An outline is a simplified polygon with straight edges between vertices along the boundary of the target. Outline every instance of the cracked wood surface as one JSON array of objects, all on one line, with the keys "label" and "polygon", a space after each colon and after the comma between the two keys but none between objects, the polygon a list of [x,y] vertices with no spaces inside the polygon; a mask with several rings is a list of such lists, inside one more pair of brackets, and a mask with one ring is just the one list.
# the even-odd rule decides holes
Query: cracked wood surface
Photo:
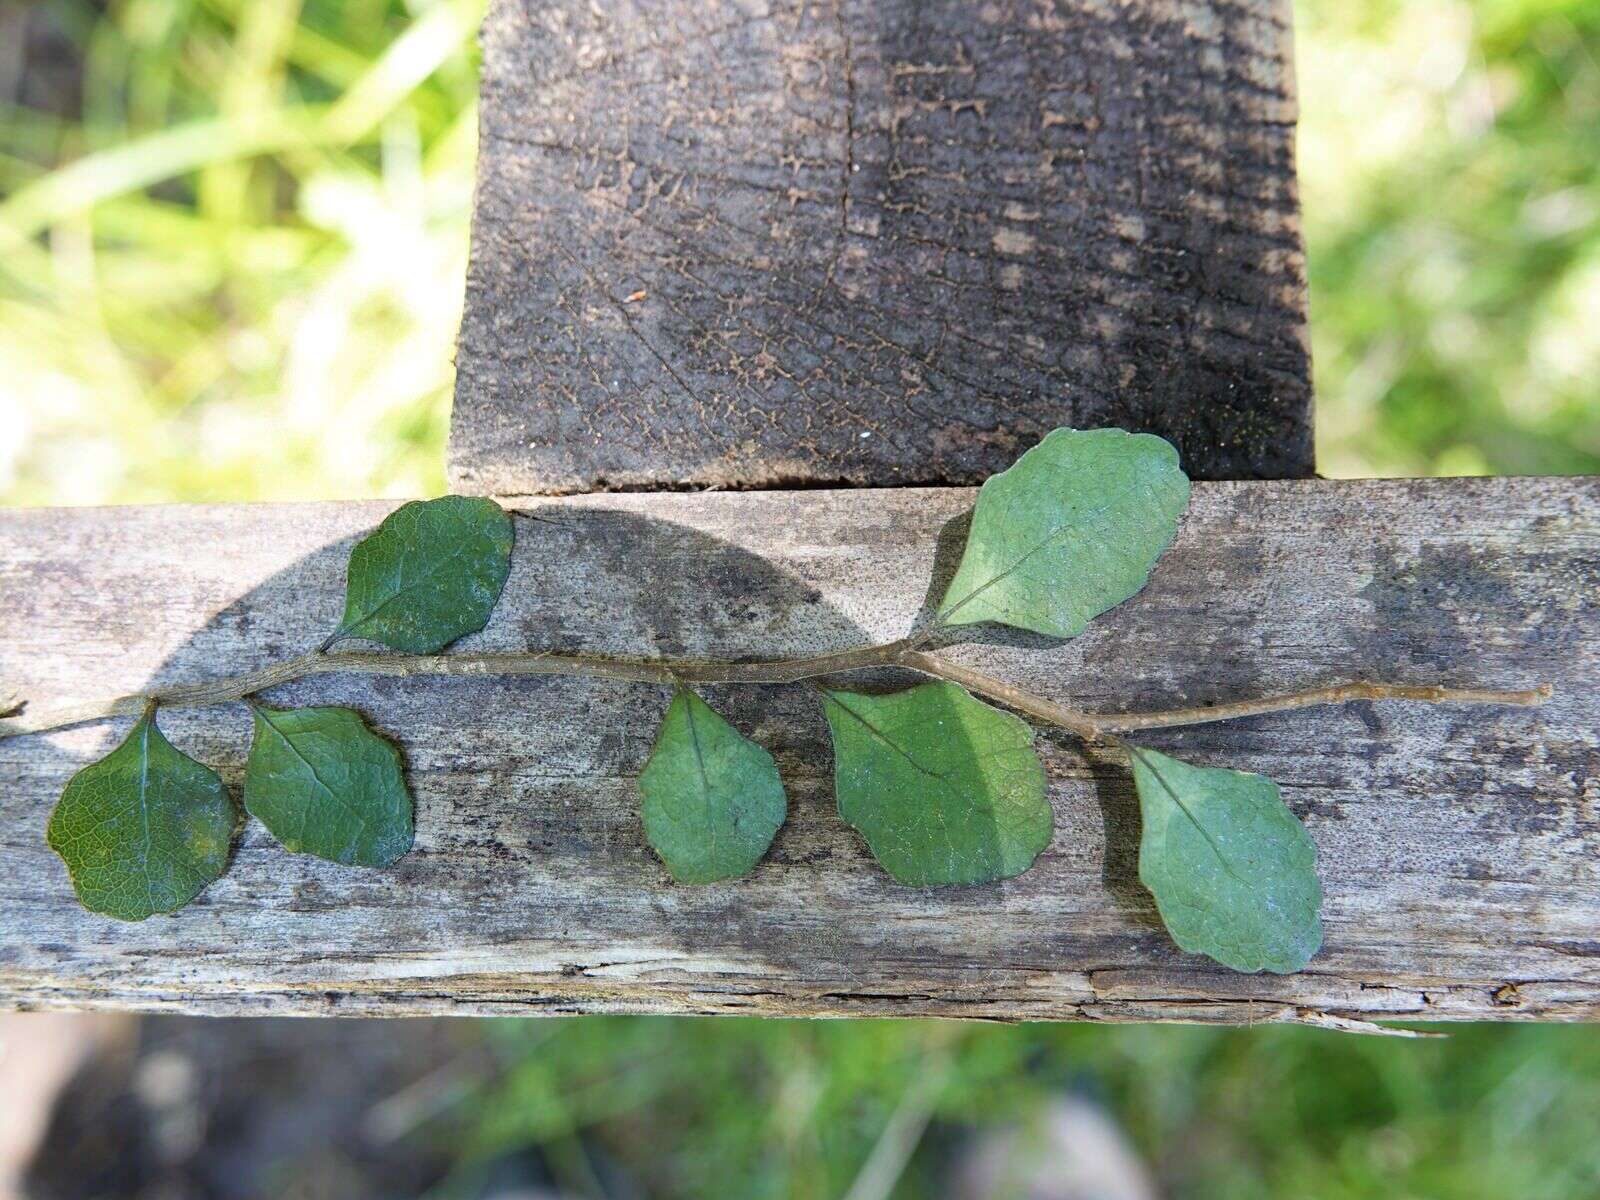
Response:
[{"label": "cracked wood surface", "polygon": [[[790,794],[791,818],[752,877],[707,887],[674,887],[642,841],[636,786],[668,689],[600,680],[325,677],[279,688],[273,702],[351,704],[402,746],[416,800],[417,849],[390,871],[363,871],[290,855],[250,824],[228,874],[177,916],[124,925],[80,910],[43,834],[65,780],[124,735],[126,720],[0,743],[0,995],[9,1005],[167,1008],[201,1012],[362,1013],[642,1011],[1252,1021],[1345,1018],[1595,1018],[1600,1012],[1600,695],[1594,684],[1600,641],[1600,479],[1200,484],[1182,531],[1143,592],[1062,645],[997,640],[948,652],[1042,693],[1104,711],[1218,701],[1358,677],[1557,688],[1541,710],[1358,704],[1143,735],[1139,741],[1196,761],[1269,773],[1318,843],[1327,942],[1306,972],[1290,977],[1236,975],[1175,950],[1136,879],[1137,809],[1127,771],[1105,750],[1083,757],[1072,738],[1041,733],[1056,832],[1033,871],[1003,884],[921,891],[893,885],[834,812],[825,722],[807,688],[705,688],[709,700],[775,754]],[[492,624],[465,647],[716,656],[838,648],[900,636],[952,570],[970,490],[625,495],[522,501],[513,574]],[[0,512],[0,681],[41,702],[72,701],[255,666],[305,650],[338,622],[348,548],[393,506],[387,503]],[[217,767],[237,796],[250,726],[242,705],[162,714],[162,727],[178,747]]]},{"label": "cracked wood surface", "polygon": [[495,0],[485,26],[479,179],[449,462],[455,488],[490,493],[849,484],[979,483],[1056,425],[1116,425],[1168,436],[1196,478],[1297,478],[1313,470],[1304,274],[1293,158],[1294,102],[1288,0],[986,0],[716,0],[628,5]]}]

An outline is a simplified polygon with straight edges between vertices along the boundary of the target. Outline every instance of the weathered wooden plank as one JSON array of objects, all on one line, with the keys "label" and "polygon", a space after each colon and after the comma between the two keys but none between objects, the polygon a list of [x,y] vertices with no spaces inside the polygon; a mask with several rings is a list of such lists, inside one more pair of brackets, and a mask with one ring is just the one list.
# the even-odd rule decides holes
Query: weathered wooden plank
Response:
[{"label": "weathered wooden plank", "polygon": [[[634,783],[667,697],[661,688],[613,681],[321,678],[282,688],[281,701],[352,703],[403,744],[417,803],[418,848],[390,872],[362,872],[285,854],[256,826],[245,831],[231,872],[177,917],[126,926],[81,911],[43,837],[48,811],[68,776],[120,736],[125,722],[0,742],[0,993],[10,1005],[163,1007],[205,1012],[553,1012],[625,1010],[1262,1021],[1310,1008],[1353,1017],[1600,1017],[1600,698],[1593,684],[1600,650],[1600,480],[1500,480],[1200,485],[1183,531],[1145,591],[1066,645],[983,644],[950,654],[1038,690],[1097,710],[1214,701],[1361,676],[1557,687],[1545,709],[1433,709],[1389,703],[1291,713],[1146,736],[1170,752],[1274,775],[1317,842],[1326,892],[1327,946],[1302,975],[1237,976],[1174,950],[1135,879],[1137,812],[1125,772],[1104,752],[1085,759],[1068,737],[1041,738],[1056,816],[1055,838],[1033,871],[1004,884],[923,892],[894,886],[834,816],[823,722],[806,688],[709,688],[711,699],[774,751],[791,790],[792,818],[753,877],[705,888],[673,887],[642,842]],[[512,579],[492,626],[464,646],[708,655],[838,648],[904,633],[933,575],[947,571],[969,490],[624,495],[526,503]],[[0,513],[0,677],[29,695],[69,702],[263,663],[302,651],[337,621],[348,545],[390,506],[373,504],[19,511]],[[237,707],[165,714],[168,735],[238,784],[249,723]]]},{"label": "weathered wooden plank", "polygon": [[450,457],[455,487],[494,493],[836,483],[889,485],[979,482],[1056,425],[1120,425],[1165,434],[1198,478],[1296,477],[1313,470],[1304,281],[1294,164],[1290,8],[1288,0],[987,0],[661,0],[631,5],[497,0],[486,22],[479,182]]}]

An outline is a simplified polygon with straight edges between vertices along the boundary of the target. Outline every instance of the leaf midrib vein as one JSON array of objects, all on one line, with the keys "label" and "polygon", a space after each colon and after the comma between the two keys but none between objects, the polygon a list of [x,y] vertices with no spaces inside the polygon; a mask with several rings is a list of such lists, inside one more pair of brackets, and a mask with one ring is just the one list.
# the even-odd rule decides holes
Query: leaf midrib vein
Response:
[{"label": "leaf midrib vein", "polygon": [[[447,566],[463,558],[472,547],[471,540],[460,544],[446,556],[435,561],[414,578],[399,587],[353,623],[345,627],[345,632],[353,633],[376,619],[390,606],[402,597],[434,579]],[[402,546],[401,554],[402,560],[412,547],[408,543]],[[402,573],[397,564],[396,574]]]},{"label": "leaf midrib vein", "polygon": [[694,699],[691,695],[685,701],[685,716],[702,791],[703,807],[703,818],[709,834],[709,856],[712,861],[717,860],[717,824],[712,818],[711,790],[703,754],[694,717]]},{"label": "leaf midrib vein", "polygon": [[949,784],[949,773],[939,772],[925,766],[916,760],[911,753],[890,738],[870,721],[830,693],[829,700],[850,715],[881,741],[899,754],[918,771],[928,777]]},{"label": "leaf midrib vein", "polygon": [[1046,547],[1063,535],[1080,529],[1089,522],[1107,513],[1115,502],[1109,501],[1098,508],[1079,517],[1075,517],[1064,522],[1023,553],[1016,561],[971,591],[960,600],[939,614],[940,618],[947,619],[960,609],[989,589],[1012,575]]},{"label": "leaf midrib vein", "polygon": [[[356,833],[357,840],[367,827],[367,818],[357,808],[327,785],[313,764],[302,754],[285,733],[272,722],[271,718],[264,715],[263,719],[289,750],[305,767],[317,785],[338,805],[356,819],[358,827]],[[304,845],[306,829],[309,822],[310,804],[302,805],[300,825],[296,838]]]},{"label": "leaf midrib vein", "polygon": [[147,906],[154,910],[153,886],[149,868],[151,841],[148,801],[149,754],[149,737],[152,723],[148,717],[144,720],[141,734],[139,803],[143,833],[143,852],[141,862],[141,872],[144,878]]},{"label": "leaf midrib vein", "polygon": [[1257,889],[1248,881],[1237,874],[1210,833],[1199,821],[1176,791],[1157,769],[1152,759],[1137,747],[1129,746],[1130,752],[1142,762],[1184,815],[1201,835],[1228,874],[1250,893],[1259,894]]}]

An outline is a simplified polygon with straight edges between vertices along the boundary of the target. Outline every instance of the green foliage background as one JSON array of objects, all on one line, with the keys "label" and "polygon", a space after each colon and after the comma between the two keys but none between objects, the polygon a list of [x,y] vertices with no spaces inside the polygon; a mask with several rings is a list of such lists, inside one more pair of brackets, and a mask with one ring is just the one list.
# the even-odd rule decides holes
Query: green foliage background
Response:
[{"label": "green foliage background", "polygon": [[1591,0],[1299,0],[1297,49],[1303,117],[1300,160],[1310,274],[1320,470],[1331,475],[1594,473],[1600,466],[1600,22],[1600,5]]},{"label": "green foliage background", "polygon": [[733,1018],[582,1018],[487,1023],[505,1074],[472,1103],[477,1133],[466,1145],[458,1184],[472,1180],[477,1164],[510,1147],[541,1146],[563,1184],[582,1195],[590,1177],[618,1164],[640,1196],[829,1199],[844,1196],[896,1114],[930,1105],[928,1132],[893,1193],[899,1200],[946,1195],[946,1155],[976,1128],[1039,1121],[1050,1098],[1069,1090],[1109,1106],[1170,1196],[1205,1200],[1586,1200],[1600,1192],[1600,1147],[1593,1133],[1600,1106],[1600,1038],[1591,1027],[1463,1027],[1447,1040],[1409,1042],[1305,1029],[1217,1030],[1179,1027],[1050,1025],[1007,1028],[943,1022],[804,1022]]},{"label": "green foliage background", "polygon": [[[57,504],[435,494],[441,487],[453,341],[459,314],[475,149],[475,31],[484,0],[16,0],[0,5],[0,503]],[[1108,1104],[1174,1196],[1587,1198],[1600,1193],[1600,1038],[1584,1028],[1469,1028],[1442,1042],[1402,1043],[1317,1032],[668,1020],[617,1018],[486,1025],[500,1067],[464,1101],[463,1182],[492,1154],[534,1145],[577,1191],[608,1161],[631,1173],[644,1196],[836,1196],[843,1193],[895,1114],[928,1107],[932,1132],[894,1194],[937,1196],[941,1130],[1037,1118],[1047,1096],[1077,1089]],[[1319,463],[1329,475],[1596,472],[1600,462],[1600,4],[1586,0],[1303,0],[1297,4],[1302,173],[1317,378]]]}]

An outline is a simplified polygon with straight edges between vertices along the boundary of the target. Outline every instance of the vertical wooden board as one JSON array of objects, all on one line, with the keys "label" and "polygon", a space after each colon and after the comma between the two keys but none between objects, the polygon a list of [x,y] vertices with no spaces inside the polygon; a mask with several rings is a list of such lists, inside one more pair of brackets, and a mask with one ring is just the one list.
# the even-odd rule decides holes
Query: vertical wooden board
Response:
[{"label": "vertical wooden board", "polygon": [[1294,167],[1290,7],[1281,0],[823,0],[706,0],[628,4],[496,0],[486,25],[480,176],[450,455],[453,485],[480,492],[565,492],[615,488],[979,482],[1055,425],[1123,425],[1169,436],[1197,478],[1305,476],[1312,468],[1304,277]]}]

